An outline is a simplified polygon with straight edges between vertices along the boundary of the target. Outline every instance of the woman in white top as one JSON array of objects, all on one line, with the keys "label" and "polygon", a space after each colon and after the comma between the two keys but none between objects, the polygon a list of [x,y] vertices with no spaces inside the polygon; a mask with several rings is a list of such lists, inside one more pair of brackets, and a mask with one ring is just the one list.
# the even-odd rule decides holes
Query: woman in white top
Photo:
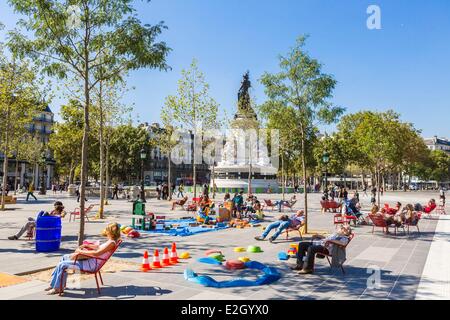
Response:
[{"label": "woman in white top", "polygon": [[62,280],[64,286],[65,286],[67,275],[65,271],[69,269],[93,271],[97,269],[97,263],[100,263],[100,260],[84,256],[83,260],[83,254],[105,259],[109,256],[114,249],[118,240],[120,239],[120,229],[118,223],[112,223],[107,226],[106,231],[108,241],[98,246],[92,245],[83,245],[76,249],[75,253],[64,255],[52,273],[52,277],[50,285],[46,290],[49,295],[58,294],[60,293],[60,285]]}]

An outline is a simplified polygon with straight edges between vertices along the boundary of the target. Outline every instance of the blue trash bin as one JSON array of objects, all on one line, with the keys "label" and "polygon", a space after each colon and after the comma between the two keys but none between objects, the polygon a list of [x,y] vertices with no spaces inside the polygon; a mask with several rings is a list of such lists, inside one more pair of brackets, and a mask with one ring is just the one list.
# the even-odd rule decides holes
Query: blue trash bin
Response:
[{"label": "blue trash bin", "polygon": [[36,251],[41,252],[52,252],[60,250],[61,236],[61,232],[62,228],[61,217],[57,216],[39,216],[36,221]]}]

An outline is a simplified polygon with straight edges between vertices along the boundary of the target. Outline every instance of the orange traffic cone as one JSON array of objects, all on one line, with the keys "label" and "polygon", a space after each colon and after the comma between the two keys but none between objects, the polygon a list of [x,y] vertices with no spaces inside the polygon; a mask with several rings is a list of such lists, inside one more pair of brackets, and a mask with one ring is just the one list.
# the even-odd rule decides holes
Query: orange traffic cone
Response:
[{"label": "orange traffic cone", "polygon": [[169,259],[172,264],[178,263],[178,259],[176,250],[176,246],[175,242],[171,244],[173,245],[172,246],[170,255],[170,259]]},{"label": "orange traffic cone", "polygon": [[161,264],[159,257],[159,251],[156,249],[154,252],[153,260],[152,264],[152,268],[160,268],[162,267]]},{"label": "orange traffic cone", "polygon": [[162,265],[165,266],[169,266],[171,263],[170,264],[169,253],[167,246],[166,248],[164,248],[163,256],[162,261]]},{"label": "orange traffic cone", "polygon": [[144,251],[144,255],[142,264],[141,269],[141,271],[146,272],[150,270],[151,270],[151,269],[148,258],[148,251]]}]

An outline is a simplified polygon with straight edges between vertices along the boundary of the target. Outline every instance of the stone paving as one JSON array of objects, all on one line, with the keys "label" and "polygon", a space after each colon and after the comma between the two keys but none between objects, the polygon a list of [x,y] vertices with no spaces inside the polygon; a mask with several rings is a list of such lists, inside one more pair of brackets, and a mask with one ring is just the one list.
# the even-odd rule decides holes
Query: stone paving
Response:
[{"label": "stone paving", "polygon": [[[208,300],[311,299],[415,299],[425,266],[434,264],[429,259],[430,246],[434,246],[435,229],[439,222],[439,217],[432,219],[423,219],[420,223],[420,235],[413,230],[409,236],[401,232],[397,235],[385,235],[378,229],[372,234],[372,226],[359,226],[355,228],[355,238],[347,248],[346,275],[341,274],[340,270],[331,270],[325,260],[318,260],[315,275],[300,276],[288,268],[295,260],[283,262],[277,259],[278,252],[287,250],[290,243],[299,242],[296,238],[288,240],[281,236],[275,243],[254,241],[254,237],[262,232],[261,227],[215,231],[184,237],[144,234],[140,239],[127,239],[113,258],[132,262],[141,263],[143,250],[161,250],[176,241],[178,252],[189,251],[192,258],[174,266],[144,273],[132,269],[103,275],[104,284],[101,296],[97,294],[94,276],[82,283],[79,289],[69,288],[63,297],[47,296],[43,290],[49,284],[36,280],[0,289],[0,299],[153,299]],[[54,267],[62,255],[75,249],[77,245],[78,222],[69,222],[67,216],[63,221],[63,243],[59,252],[49,254],[35,253],[33,241],[23,240],[11,241],[6,238],[15,233],[27,219],[43,209],[50,210],[55,199],[61,200],[69,211],[77,206],[75,199],[64,194],[50,195],[38,197],[38,201],[24,202],[24,195],[19,195],[18,204],[7,206],[10,210],[0,213],[0,272],[19,275]],[[245,255],[252,259],[279,268],[283,278],[271,285],[255,287],[218,289],[208,288],[186,281],[182,275],[187,266],[202,275],[210,275],[219,281],[239,277],[254,279],[258,275],[250,270],[231,271],[215,266],[198,263],[196,259],[203,256],[206,249],[220,249],[229,260]],[[99,232],[111,221],[129,225],[132,204],[124,200],[113,200],[107,208],[107,220],[86,222],[86,234],[88,239],[101,239]],[[321,214],[319,206],[320,194],[310,194],[310,229],[330,232],[334,230],[332,213]],[[385,193],[381,203],[425,203],[438,194],[425,192]],[[146,209],[168,217],[182,217],[190,215],[180,210],[169,211],[169,202],[152,199],[146,204]],[[264,252],[257,254],[232,252],[235,246],[260,245]],[[445,227],[437,236],[448,243],[450,231]],[[370,197],[361,195],[364,211],[370,208]],[[269,210],[267,220],[272,222],[280,214]],[[260,199],[280,199],[280,195],[259,195]],[[433,284],[439,280],[431,277],[426,290],[433,291]],[[299,200],[294,209],[302,208],[302,195],[298,195]],[[443,279],[445,289],[450,287],[449,279]],[[89,199],[88,203],[96,203],[99,199]],[[222,199],[223,195],[218,195],[216,199]]]}]

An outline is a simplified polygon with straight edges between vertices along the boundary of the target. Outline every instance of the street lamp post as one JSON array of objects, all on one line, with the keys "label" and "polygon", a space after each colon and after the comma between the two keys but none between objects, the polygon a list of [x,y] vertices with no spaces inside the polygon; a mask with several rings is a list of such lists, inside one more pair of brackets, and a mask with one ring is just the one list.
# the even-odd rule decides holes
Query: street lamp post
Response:
[{"label": "street lamp post", "polygon": [[45,173],[44,175],[46,160],[46,155],[44,151],[42,154],[42,158],[43,168],[41,176],[41,188],[40,193],[41,195],[45,195],[46,194],[45,177]]},{"label": "street lamp post", "polygon": [[330,160],[330,155],[325,151],[322,157],[322,160],[325,166],[325,179],[324,192],[328,191],[327,190],[328,184],[327,175],[328,177],[328,164]]},{"label": "street lamp post", "polygon": [[141,196],[140,194],[141,201],[145,203],[146,202],[145,195],[144,176],[144,160],[145,160],[147,155],[145,150],[144,148],[140,150],[141,166]]}]

